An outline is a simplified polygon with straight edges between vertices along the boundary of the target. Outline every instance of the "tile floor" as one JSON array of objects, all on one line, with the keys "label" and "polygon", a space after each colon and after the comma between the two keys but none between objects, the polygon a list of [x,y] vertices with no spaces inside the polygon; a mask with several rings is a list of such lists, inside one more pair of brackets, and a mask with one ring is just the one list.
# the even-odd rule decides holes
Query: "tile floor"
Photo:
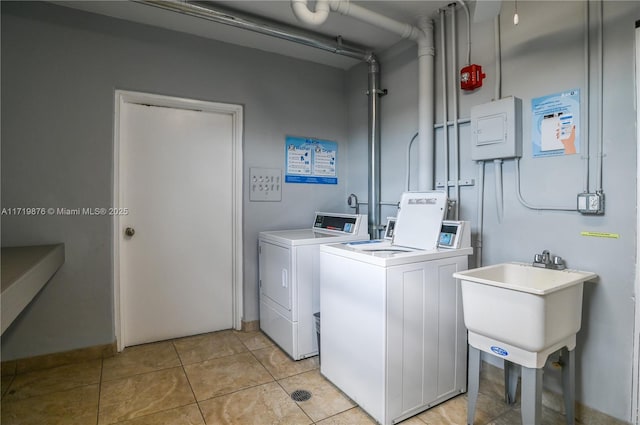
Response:
[{"label": "tile floor", "polygon": [[[116,356],[57,367],[2,378],[1,425],[103,425],[110,424],[135,425],[272,424],[367,425],[376,423],[347,397],[320,375],[317,357],[294,362],[260,332],[224,331],[128,348]],[[483,371],[475,425],[520,425],[520,405],[508,406],[502,402],[503,385]],[[406,425],[464,425],[466,416],[466,395],[462,395],[402,422]],[[543,408],[543,425],[560,425],[565,423],[562,414]],[[312,392],[312,399],[302,402],[292,401],[290,394],[298,388]]]}]

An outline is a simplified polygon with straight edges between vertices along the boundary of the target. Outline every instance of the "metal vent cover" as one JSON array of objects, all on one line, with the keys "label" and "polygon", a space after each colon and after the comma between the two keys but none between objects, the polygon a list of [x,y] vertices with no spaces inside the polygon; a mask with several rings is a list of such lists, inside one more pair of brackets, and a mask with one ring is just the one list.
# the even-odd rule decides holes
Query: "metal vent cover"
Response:
[{"label": "metal vent cover", "polygon": [[293,391],[290,396],[294,401],[299,402],[307,401],[313,396],[310,392],[306,390],[299,389],[294,391]]}]

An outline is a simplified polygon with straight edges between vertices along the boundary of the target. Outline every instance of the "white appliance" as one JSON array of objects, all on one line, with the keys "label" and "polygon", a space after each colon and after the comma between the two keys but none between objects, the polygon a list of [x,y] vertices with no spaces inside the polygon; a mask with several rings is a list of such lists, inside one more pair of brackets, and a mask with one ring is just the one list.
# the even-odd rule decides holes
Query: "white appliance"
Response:
[{"label": "white appliance", "polygon": [[345,214],[316,212],[312,228],[305,229],[259,232],[259,272],[260,328],[295,360],[318,355],[318,350],[314,314],[319,311],[319,248],[321,244],[369,239],[366,216],[358,214]]},{"label": "white appliance", "polygon": [[327,245],[320,246],[321,360],[321,373],[381,424],[393,424],[466,391],[466,332],[463,320],[460,284],[452,277],[452,273],[468,269],[468,257],[472,252],[467,235],[469,222],[450,222],[457,228],[447,227],[446,233],[460,233],[458,247],[438,248],[439,243],[452,241],[450,236],[441,237],[442,221],[446,207],[446,194],[439,192],[406,192],[402,197],[392,239]]}]

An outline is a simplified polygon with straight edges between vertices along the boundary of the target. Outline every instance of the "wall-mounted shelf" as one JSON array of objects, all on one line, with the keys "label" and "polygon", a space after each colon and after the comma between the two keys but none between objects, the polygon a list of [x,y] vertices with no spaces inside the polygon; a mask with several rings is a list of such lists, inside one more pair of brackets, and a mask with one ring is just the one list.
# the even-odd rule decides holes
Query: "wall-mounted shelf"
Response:
[{"label": "wall-mounted shelf", "polygon": [[33,299],[61,266],[65,260],[64,244],[51,245],[8,247],[1,248],[1,291],[0,298],[1,318],[0,318],[2,334],[15,319]]}]

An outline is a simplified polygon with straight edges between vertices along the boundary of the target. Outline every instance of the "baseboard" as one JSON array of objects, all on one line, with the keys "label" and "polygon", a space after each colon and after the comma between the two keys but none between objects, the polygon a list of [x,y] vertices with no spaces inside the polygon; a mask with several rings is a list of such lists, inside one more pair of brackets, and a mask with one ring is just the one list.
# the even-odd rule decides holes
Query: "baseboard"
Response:
[{"label": "baseboard", "polygon": [[116,341],[112,343],[77,349],[64,352],[48,354],[28,358],[6,361],[0,363],[1,376],[7,376],[25,373],[37,370],[41,370],[78,362],[110,357],[114,355],[117,351]]},{"label": "baseboard", "polygon": [[260,328],[260,324],[259,320],[255,320],[253,321],[246,321],[248,322],[242,321],[241,324],[241,331],[246,332],[258,331]]}]

